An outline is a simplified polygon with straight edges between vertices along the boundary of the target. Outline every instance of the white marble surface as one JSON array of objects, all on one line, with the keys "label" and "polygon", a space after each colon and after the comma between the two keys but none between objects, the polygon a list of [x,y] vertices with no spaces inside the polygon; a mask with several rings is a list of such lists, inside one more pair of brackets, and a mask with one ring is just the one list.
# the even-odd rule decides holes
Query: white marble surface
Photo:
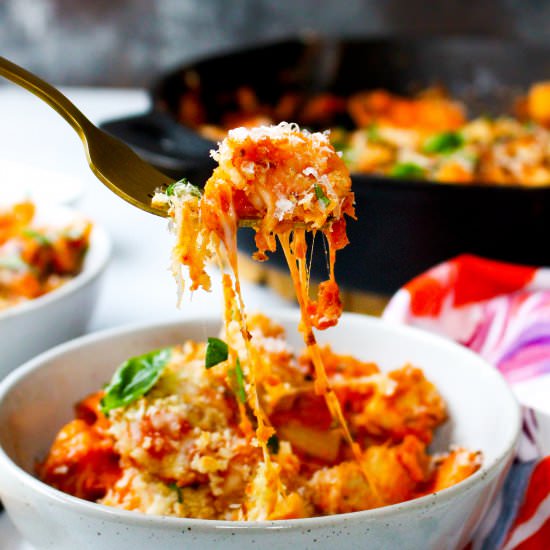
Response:
[{"label": "white marble surface", "polygon": [[[168,269],[171,240],[165,220],[143,212],[127,204],[108,190],[96,179],[88,168],[80,141],[70,126],[50,108],[33,96],[12,86],[1,86],[0,94],[0,180],[6,177],[8,164],[11,172],[15,163],[56,172],[70,178],[83,187],[83,193],[75,206],[109,231],[113,244],[112,258],[104,279],[101,296],[88,330],[93,331],[132,322],[182,318],[201,311],[220,309],[221,297],[218,274],[213,272],[213,291],[209,293],[198,292],[191,301],[185,299],[181,309],[176,308],[176,289]],[[138,90],[66,89],[66,93],[92,121],[98,122],[115,116],[143,111],[149,105],[146,93]],[[270,290],[243,283],[244,296],[249,309],[259,310],[291,305]],[[0,550],[29,550],[30,546],[21,540],[4,512],[0,517]]]}]

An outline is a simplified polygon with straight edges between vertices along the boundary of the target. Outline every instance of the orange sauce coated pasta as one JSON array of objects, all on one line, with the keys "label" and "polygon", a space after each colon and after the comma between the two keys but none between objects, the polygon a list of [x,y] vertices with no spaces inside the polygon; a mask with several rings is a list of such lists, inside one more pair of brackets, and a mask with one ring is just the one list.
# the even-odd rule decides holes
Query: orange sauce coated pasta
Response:
[{"label": "orange sauce coated pasta", "polygon": [[[233,130],[214,155],[218,164],[202,193],[186,182],[178,182],[155,198],[155,203],[168,206],[177,240],[172,257],[172,267],[181,291],[186,278],[192,290],[212,287],[206,263],[216,261],[222,273],[223,327],[217,344],[220,357],[209,361],[209,344],[188,341],[172,348],[157,382],[130,402],[119,402],[105,415],[101,412],[102,394],[94,394],[77,405],[77,417],[59,432],[39,472],[42,479],[63,491],[123,509],[183,517],[255,521],[288,519],[357,511],[402,502],[457,483],[479,468],[480,454],[459,448],[436,458],[426,452],[435,428],[446,420],[445,402],[419,369],[409,365],[385,374],[375,365],[318,345],[314,331],[335,325],[342,311],[334,270],[337,252],[347,244],[346,216],[353,217],[353,196],[348,172],[325,134],[311,134],[287,124],[276,127]],[[237,230],[244,220],[254,225],[259,261],[280,244],[286,257],[301,312],[300,330],[307,347],[298,355],[287,345],[283,328],[262,314],[247,314],[242,296],[237,258]],[[321,233],[328,243],[328,276],[314,299],[310,297],[307,232]]]}]

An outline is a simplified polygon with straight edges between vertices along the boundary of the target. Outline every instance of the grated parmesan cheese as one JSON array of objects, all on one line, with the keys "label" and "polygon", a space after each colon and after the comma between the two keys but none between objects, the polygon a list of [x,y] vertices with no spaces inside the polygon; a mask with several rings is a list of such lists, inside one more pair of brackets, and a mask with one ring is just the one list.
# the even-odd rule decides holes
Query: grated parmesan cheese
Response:
[{"label": "grated parmesan cheese", "polygon": [[275,206],[275,216],[279,221],[283,220],[286,215],[291,215],[295,207],[295,203],[287,198],[282,196],[276,201]]}]

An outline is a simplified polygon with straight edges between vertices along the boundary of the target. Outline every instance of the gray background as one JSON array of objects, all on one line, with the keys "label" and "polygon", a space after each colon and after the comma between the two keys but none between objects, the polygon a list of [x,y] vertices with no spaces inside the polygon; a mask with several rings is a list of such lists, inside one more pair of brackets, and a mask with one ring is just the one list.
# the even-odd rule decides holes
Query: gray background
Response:
[{"label": "gray background", "polygon": [[516,36],[528,41],[542,41],[550,39],[550,1],[538,0],[434,0],[428,1],[406,0],[0,0],[0,53],[58,84],[124,86],[146,85],[160,72],[187,59],[212,51],[220,51],[231,47],[285,36],[300,31],[313,31],[334,35],[382,35],[399,32],[413,35],[425,33],[463,33]]}]

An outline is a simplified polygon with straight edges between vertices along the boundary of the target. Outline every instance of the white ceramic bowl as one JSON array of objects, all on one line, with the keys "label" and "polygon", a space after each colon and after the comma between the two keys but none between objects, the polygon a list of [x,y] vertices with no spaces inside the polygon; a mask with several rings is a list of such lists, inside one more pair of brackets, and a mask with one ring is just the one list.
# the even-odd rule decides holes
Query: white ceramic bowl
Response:
[{"label": "white ceramic bowl", "polygon": [[[35,355],[60,343],[82,335],[91,316],[98,294],[100,278],[109,258],[110,246],[106,233],[95,224],[90,239],[90,246],[86,256],[82,272],[59,288],[40,297],[0,311],[0,380],[14,368]],[[37,205],[36,222],[55,225],[63,224],[80,215],[74,211],[64,207],[49,205]]]},{"label": "white ceramic bowl", "polygon": [[[500,374],[475,354],[455,344],[424,332],[360,315],[345,314],[337,327],[319,335],[320,342],[329,341],[337,351],[376,361],[385,370],[410,362],[423,368],[447,401],[451,420],[439,432],[433,448],[442,450],[451,442],[484,452],[484,466],[471,477],[451,488],[409,502],[369,511],[308,519],[253,523],[215,521],[157,517],[106,507],[68,496],[38,481],[32,474],[37,460],[44,456],[58,429],[72,417],[74,403],[106,382],[118,364],[130,356],[191,338],[201,340],[218,332],[219,323],[211,315],[176,323],[118,329],[87,336],[60,346],[36,358],[9,375],[0,385],[0,495],[14,524],[37,549],[82,550],[201,549],[310,549],[437,550],[462,548],[499,489],[512,459],[520,424],[518,405]],[[298,319],[295,312],[276,312],[270,316],[283,323],[294,346],[302,348],[296,329]]]}]

